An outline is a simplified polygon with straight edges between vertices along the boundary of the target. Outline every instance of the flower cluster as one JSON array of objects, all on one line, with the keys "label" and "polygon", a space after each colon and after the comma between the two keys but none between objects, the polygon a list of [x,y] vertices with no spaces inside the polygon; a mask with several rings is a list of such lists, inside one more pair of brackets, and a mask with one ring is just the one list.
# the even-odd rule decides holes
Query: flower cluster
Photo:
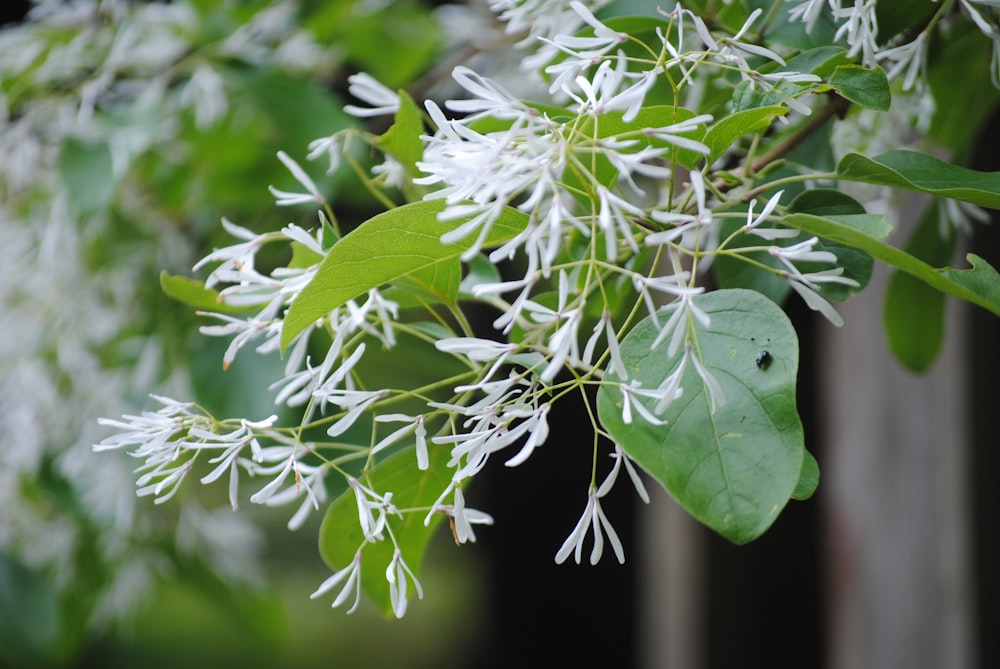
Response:
[{"label": "flower cluster", "polygon": [[[374,573],[388,585],[391,611],[403,616],[411,587],[423,596],[403,533],[426,531],[447,517],[457,544],[476,541],[474,526],[493,523],[490,515],[465,504],[470,483],[497,453],[508,467],[521,466],[549,441],[552,405],[571,394],[582,397],[595,434],[585,510],[554,558],[580,562],[588,529],[593,536],[590,563],[599,561],[606,540],[620,563],[625,550],[602,506],[623,467],[642,500],[649,500],[628,446],[610,426],[645,433],[670,430],[696,397],[712,422],[746,386],[712,349],[719,316],[706,307],[716,263],[735,263],[765,283],[776,301],[792,293],[836,326],[843,322],[831,303],[862,285],[829,245],[793,225],[798,210],[787,194],[818,177],[807,170],[769,177],[788,147],[758,159],[759,133],[773,122],[804,119],[821,106],[814,93],[827,91],[817,73],[795,69],[791,51],[760,43],[765,14],[758,8],[729,28],[679,5],[661,13],[641,39],[594,14],[605,3],[490,2],[490,5],[534,50],[525,62],[544,73],[548,102],[529,102],[500,82],[462,65],[452,75],[463,96],[419,106],[363,72],[349,78],[349,91],[360,103],[345,108],[358,119],[392,116],[392,129],[379,136],[354,127],[314,140],[307,158],[324,160],[333,174],[345,158],[388,211],[342,237],[330,202],[303,166],[283,152],[277,156],[302,187],[302,193],[270,188],[277,205],[319,207],[320,227],[313,233],[295,225],[260,235],[226,221],[222,225],[239,242],[208,254],[194,269],[211,268],[203,285],[221,309],[203,314],[222,323],[201,327],[206,335],[232,337],[223,367],[251,342],[261,354],[284,352],[284,376],[270,387],[283,409],[295,410],[297,425],[277,427],[277,418],[218,420],[193,406],[163,399],[163,410],[104,423],[122,431],[97,445],[100,450],[124,447],[146,462],[139,468],[138,493],[166,501],[202,458],[211,469],[200,478],[209,484],[228,474],[231,505],[237,508],[241,475],[268,479],[249,500],[270,505],[302,502],[288,526],[296,528],[326,499],[325,477],[341,476],[346,490],[332,508],[355,508],[357,524],[321,540],[340,561],[313,597],[338,589],[333,604],[358,608],[361,592]],[[873,0],[853,4],[808,0],[790,10],[810,31],[827,8],[848,46],[846,56],[867,64],[888,63],[907,89],[921,76],[922,39],[886,50],[878,41]],[[441,375],[370,384],[366,365],[412,341],[447,371]],[[437,238],[433,250],[390,247],[370,231],[378,232]],[[259,251],[270,244],[289,245],[293,262],[267,272],[259,268]],[[385,161],[365,170],[349,150],[354,141],[367,142]],[[460,298],[494,310],[489,323],[470,323]],[[612,436],[613,466],[599,479],[600,436]],[[323,301],[346,284],[359,287],[355,295]],[[306,325],[292,317],[306,303],[312,320]],[[411,263],[416,255],[427,261],[397,271],[386,262]],[[665,372],[649,382],[647,357]],[[627,336],[644,328],[651,334],[638,345]],[[386,269],[366,278],[365,260]],[[468,269],[464,281],[447,274],[462,264]]]}]

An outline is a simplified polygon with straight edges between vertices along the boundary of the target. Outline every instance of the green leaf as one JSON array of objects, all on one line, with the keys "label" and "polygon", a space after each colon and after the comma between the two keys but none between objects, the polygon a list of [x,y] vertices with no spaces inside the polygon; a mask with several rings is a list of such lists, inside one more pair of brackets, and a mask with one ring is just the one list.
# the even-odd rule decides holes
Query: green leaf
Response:
[{"label": "green leaf", "polygon": [[[441,222],[436,218],[444,206],[443,200],[429,200],[408,204],[375,216],[335,243],[320,266],[317,274],[290,306],[283,325],[281,346],[283,352],[294,337],[315,321],[349,300],[385,284],[394,283],[409,275],[415,276],[412,280],[443,294],[455,288],[450,297],[453,301],[459,285],[450,278],[460,275],[460,256],[475,242],[475,234],[455,243],[445,245],[439,240],[441,235],[459,226],[463,221]],[[485,241],[486,246],[497,245],[517,235],[527,225],[528,215],[508,206],[493,225]]]},{"label": "green leaf", "polygon": [[[427,511],[450,483],[451,472],[447,466],[448,448],[432,448],[429,452],[429,470],[418,470],[413,450],[408,448],[391,456],[371,469],[363,483],[379,494],[393,492],[392,503],[404,512],[403,517],[388,515],[387,521],[405,562],[419,579],[420,567],[427,546],[443,515],[435,514],[428,525],[423,524]],[[321,556],[330,568],[337,571],[350,564],[359,548],[363,546],[361,574],[361,586],[364,593],[388,616],[392,613],[386,569],[392,559],[394,548],[390,540],[367,544],[358,521],[358,508],[353,490],[349,488],[328,507],[320,529],[319,548]],[[409,595],[413,596],[412,586]]]},{"label": "green leaf", "polygon": [[[966,270],[947,268],[939,270],[942,276],[977,296],[983,296],[991,301],[988,306],[982,305],[1000,316],[1000,274],[983,258],[975,254],[969,253],[966,257],[972,267]],[[969,300],[979,304],[978,300]]]},{"label": "green leaf", "polygon": [[777,106],[766,106],[738,111],[725,117],[712,126],[705,135],[704,142],[711,151],[708,158],[709,164],[713,163],[738,139],[743,136],[762,131],[769,127],[776,117],[788,114],[788,108]]},{"label": "green leaf", "polygon": [[981,172],[954,165],[925,154],[903,150],[894,150],[873,158],[856,153],[849,153],[842,158],[837,167],[837,173],[840,178],[907,189],[968,202],[993,209],[1000,209],[1000,172]]},{"label": "green leaf", "polygon": [[400,106],[395,115],[394,124],[381,136],[377,140],[377,145],[381,150],[397,159],[405,168],[410,175],[419,175],[416,165],[417,161],[421,160],[423,152],[423,143],[420,137],[424,130],[423,121],[421,111],[412,98],[405,90],[399,90]]},{"label": "green leaf", "polygon": [[91,143],[69,137],[63,144],[60,152],[58,164],[59,174],[68,193],[70,202],[76,210],[82,213],[91,213],[106,205],[112,197],[114,190],[114,180],[111,151],[106,143]]},{"label": "green leaf", "polygon": [[[945,303],[944,294],[909,274],[896,270],[890,277],[883,308],[883,320],[889,348],[900,363],[910,370],[918,373],[926,371],[937,357],[944,340],[944,318]],[[912,255],[934,265],[943,265],[951,261],[954,251],[954,235],[942,240],[939,229],[940,207],[930,206],[906,244],[905,250]]]},{"label": "green leaf", "polygon": [[[778,259],[765,251],[743,251],[737,257],[721,255],[713,262],[712,270],[720,288],[746,288],[758,291],[779,304],[783,303],[790,290],[788,283],[773,272],[764,269],[761,265],[780,271],[785,269]],[[867,218],[864,207],[848,195],[829,189],[812,189],[803,192],[788,205],[789,211],[835,217],[848,217],[842,220],[858,224],[863,221],[872,232],[880,234],[889,230],[882,225],[884,217]],[[820,238],[813,250],[833,253],[837,258],[837,265],[844,269],[843,276],[859,282],[859,288],[833,283],[821,284],[818,292],[827,299],[837,301],[845,300],[857,293],[870,281],[874,260],[867,254],[851,246]],[[734,252],[743,248],[767,243],[746,234],[735,237],[726,247]],[[742,228],[742,221],[727,220],[722,224],[721,235],[724,239]],[[819,271],[831,267],[824,263],[799,263],[803,272]],[[781,245],[790,245],[807,240],[809,235],[802,234],[794,238],[781,241]]]},{"label": "green leaf", "polygon": [[205,288],[204,282],[187,277],[171,275],[161,270],[160,279],[161,288],[168,297],[199,310],[204,311],[230,314],[247,312],[247,307],[233,307],[220,300],[218,291]]},{"label": "green leaf", "polygon": [[814,234],[858,248],[872,256],[913,276],[941,291],[981,306],[995,314],[1000,315],[1000,274],[983,259],[973,254],[966,255],[972,267],[964,271],[950,268],[937,269],[904,251],[880,241],[880,237],[872,234],[873,227],[868,219],[877,217],[821,217],[805,214],[790,214],[783,219],[786,224]]},{"label": "green leaf", "polygon": [[[618,379],[611,375],[598,392],[598,410],[601,421],[616,443],[667,490],[679,504],[701,522],[737,544],[751,541],[767,530],[796,489],[804,463],[803,430],[795,407],[795,384],[799,353],[796,333],[782,310],[770,300],[753,290],[717,290],[696,298],[694,302],[712,318],[709,328],[694,320],[694,349],[720,386],[726,401],[713,415],[709,396],[693,365],[688,364],[683,379],[684,394],[669,405],[661,417],[668,423],[657,427],[636,416],[630,425],[622,421],[622,395]],[[667,343],[651,348],[658,330],[650,318],[644,319],[621,342],[621,354],[633,382],[638,380],[643,388],[656,388],[677,367],[684,348],[673,357],[666,355]],[[758,367],[758,355],[767,350],[772,363]],[[651,411],[657,400],[649,399],[645,404]]]},{"label": "green leaf", "polygon": [[461,279],[461,263],[439,263],[431,266],[419,269],[397,280],[384,296],[398,303],[404,309],[433,304],[454,304],[458,293]]},{"label": "green leaf", "polygon": [[891,93],[888,80],[884,72],[878,67],[871,69],[852,64],[837,66],[830,80],[830,86],[846,99],[864,107],[880,111],[886,111],[890,108],[891,100]]},{"label": "green leaf", "polygon": [[291,243],[292,257],[288,264],[288,269],[307,269],[321,262],[324,256],[301,243],[294,241]]}]

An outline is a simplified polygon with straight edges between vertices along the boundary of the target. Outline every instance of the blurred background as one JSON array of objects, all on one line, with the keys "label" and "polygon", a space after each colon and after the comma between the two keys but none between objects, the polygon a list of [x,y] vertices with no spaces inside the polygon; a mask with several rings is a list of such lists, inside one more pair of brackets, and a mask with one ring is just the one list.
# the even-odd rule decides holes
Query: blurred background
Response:
[{"label": "blurred background", "polygon": [[[1000,323],[987,313],[950,303],[944,352],[923,376],[902,371],[886,349],[881,323],[885,275],[841,310],[848,325],[839,331],[790,306],[803,346],[798,400],[808,441],[824,475],[818,493],[807,502],[792,502],[769,533],[749,546],[735,547],[687,519],[661,490],[648,508],[624,493],[610,495],[608,512],[626,543],[627,565],[555,566],[552,557],[577,517],[590,463],[568,470],[558,451],[589,440],[579,406],[560,405],[549,444],[532,456],[531,467],[490,469],[471,491],[471,503],[496,519],[474,545],[456,548],[446,532],[438,536],[422,568],[425,597],[401,620],[387,620],[370,604],[350,616],[308,597],[329,574],[315,547],[319,517],[289,533],[287,510],[229,509],[223,491],[190,488],[165,506],[136,498],[132,464],[123,453],[93,454],[91,446],[106,435],[95,421],[148,408],[148,392],[195,399],[221,415],[267,416],[274,408],[266,388],[278,366],[240,357],[221,375],[224,343],[198,335],[194,313],[162,295],[159,272],[183,275],[209,250],[228,243],[218,223],[223,216],[256,232],[315,222],[314,213],[276,207],[266,185],[295,189],[275,154],[280,149],[305,164],[347,225],[364,221],[376,206],[349,168],[324,177],[325,166],[304,163],[308,143],[359,121],[343,114],[347,75],[362,71],[421,96],[447,97],[450,68],[458,63],[487,64],[491,71],[515,70],[519,56],[483,3],[358,0],[181,0],[154,2],[115,0],[4,0],[0,16],[0,667],[508,667],[512,666],[920,668],[1000,667],[998,549],[996,387]],[[1000,171],[996,92],[976,78],[983,91],[963,160],[979,170]],[[1000,237],[996,225],[976,229],[975,252],[1000,265]],[[621,14],[656,12],[655,1],[616,2]],[[922,202],[903,203],[900,236],[915,216]]]}]

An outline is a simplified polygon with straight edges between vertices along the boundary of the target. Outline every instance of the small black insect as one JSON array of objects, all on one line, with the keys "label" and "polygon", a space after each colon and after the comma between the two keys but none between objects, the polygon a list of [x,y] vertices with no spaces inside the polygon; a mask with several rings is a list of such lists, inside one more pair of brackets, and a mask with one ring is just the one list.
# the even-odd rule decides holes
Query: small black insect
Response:
[{"label": "small black insect", "polygon": [[769,367],[773,360],[773,358],[769,351],[763,350],[758,353],[756,357],[756,365],[760,370],[765,370]]}]

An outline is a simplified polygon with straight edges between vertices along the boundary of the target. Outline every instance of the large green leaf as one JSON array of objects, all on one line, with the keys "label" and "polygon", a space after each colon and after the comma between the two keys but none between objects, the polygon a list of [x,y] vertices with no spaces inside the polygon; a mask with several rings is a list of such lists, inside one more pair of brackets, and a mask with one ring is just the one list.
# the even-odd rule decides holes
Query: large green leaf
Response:
[{"label": "large green leaf", "polygon": [[[447,468],[448,452],[447,448],[432,448],[429,453],[430,467],[426,470],[419,470],[411,447],[393,455],[371,469],[364,483],[380,494],[392,492],[392,504],[405,512],[402,518],[391,514],[387,521],[405,562],[419,579],[420,567],[427,545],[443,516],[435,513],[428,526],[424,524],[427,511],[449,484],[451,471]],[[389,539],[375,543],[366,543],[358,518],[358,508],[353,490],[349,488],[329,505],[320,529],[319,548],[324,561],[335,571],[345,567],[352,561],[358,548],[363,545],[361,576],[362,591],[388,616],[392,613],[386,571],[395,550]]]},{"label": "large green leaf", "polygon": [[[459,284],[453,279],[460,270],[460,256],[475,242],[475,234],[455,243],[443,244],[440,240],[441,235],[457,227],[462,221],[443,223],[436,218],[445,205],[440,199],[416,202],[393,209],[371,218],[331,247],[317,274],[290,306],[282,330],[282,350],[305,328],[337,307],[369,290],[408,277],[422,283],[425,291],[441,293],[453,291],[449,298],[454,300]],[[527,225],[528,215],[508,206],[494,224],[486,240],[486,246],[499,244],[517,235]]]},{"label": "large green leaf", "polygon": [[[745,543],[761,535],[773,522],[794,492],[805,497],[811,492],[813,474],[809,471],[800,487],[804,456],[803,432],[795,404],[795,386],[799,352],[795,331],[782,310],[767,298],[752,290],[717,290],[696,298],[696,304],[712,318],[709,328],[695,322],[695,349],[722,389],[726,403],[712,414],[709,394],[692,364],[687,366],[683,380],[684,394],[668,406],[662,417],[668,424],[658,427],[638,417],[630,424],[623,423],[621,381],[612,375],[597,394],[600,420],[616,442],[644,469],[658,481],[692,516],[735,543]],[[658,331],[649,317],[638,324],[621,343],[621,354],[632,380],[641,382],[643,388],[656,388],[677,366],[684,349],[668,357],[666,342],[652,349]],[[657,400],[646,400],[651,411]],[[765,350],[768,354],[766,361],[758,364]]]},{"label": "large green leaf", "polygon": [[1000,210],[1000,172],[981,172],[954,165],[925,154],[903,150],[894,150],[872,158],[856,153],[849,153],[842,158],[836,168],[840,178],[907,189],[969,202],[981,206]]},{"label": "large green leaf", "polygon": [[972,268],[963,270],[948,268],[937,269],[904,251],[881,241],[881,226],[875,223],[874,216],[851,216],[823,217],[806,214],[790,214],[783,219],[786,224],[816,235],[857,248],[880,260],[909,274],[939,290],[976,304],[1000,316],[1000,274],[982,258],[973,254],[966,255]]}]

